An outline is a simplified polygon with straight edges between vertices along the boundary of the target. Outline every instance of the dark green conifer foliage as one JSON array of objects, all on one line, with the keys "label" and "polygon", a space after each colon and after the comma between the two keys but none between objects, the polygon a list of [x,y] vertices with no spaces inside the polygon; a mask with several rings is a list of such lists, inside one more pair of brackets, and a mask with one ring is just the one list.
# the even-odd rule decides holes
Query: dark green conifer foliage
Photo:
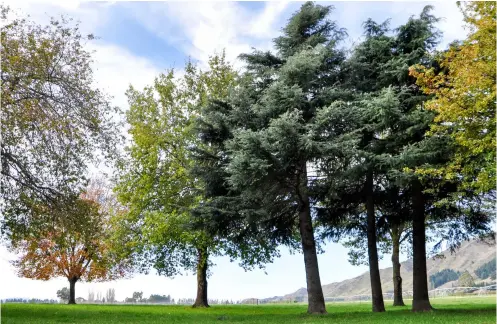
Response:
[{"label": "dark green conifer foliage", "polygon": [[[219,106],[204,116],[211,129],[200,134],[212,142],[219,139],[220,149],[212,161],[220,166],[219,182],[211,188],[227,190],[209,202],[211,206],[216,203],[220,204],[204,217],[206,223],[215,224],[212,228],[227,228],[234,241],[248,232],[295,247],[295,239],[299,238],[304,257],[309,305],[308,313],[326,313],[319,274],[316,242],[314,235],[312,212],[315,202],[310,195],[311,177],[309,171],[312,163],[322,156],[322,145],[313,141],[313,124],[317,112],[328,105],[340,94],[330,90],[329,86],[339,81],[339,67],[345,56],[343,52],[337,49],[337,42],[346,34],[327,18],[332,7],[318,5],[308,2],[290,19],[281,36],[275,39],[275,45],[278,50],[277,55],[256,51],[240,56],[247,61],[247,72],[242,83],[228,103],[210,103]],[[221,210],[222,202],[228,202],[229,208]],[[224,114],[218,121],[214,119]],[[210,184],[215,184],[212,177]]]},{"label": "dark green conifer foliage", "polygon": [[[332,193],[327,193],[327,202],[323,201],[322,221],[339,225],[345,218],[362,213],[367,215],[368,251],[373,300],[373,311],[384,311],[378,264],[375,217],[381,200],[379,195],[389,188],[399,187],[398,197],[392,197],[394,202],[402,195],[409,195],[412,206],[415,274],[415,295],[414,310],[430,309],[427,291],[425,249],[425,210],[428,198],[423,194],[425,187],[417,177],[404,172],[406,167],[414,167],[428,163],[434,165],[444,163],[451,153],[451,145],[446,138],[425,139],[424,134],[433,120],[434,114],[422,108],[422,102],[427,99],[414,84],[408,73],[408,67],[414,63],[430,64],[429,52],[435,47],[438,34],[433,24],[438,20],[430,14],[431,7],[427,6],[418,17],[411,17],[406,24],[399,27],[389,36],[388,22],[378,24],[371,20],[364,22],[366,40],[356,48],[351,57],[344,65],[347,72],[344,84],[347,89],[354,90],[357,94],[353,101],[332,105],[321,120],[324,128],[337,130],[336,121],[344,118],[343,127],[338,130],[346,141],[342,143],[336,135],[331,140],[343,155],[338,161],[336,156],[330,156],[322,160],[320,168],[326,176],[326,181],[332,189]],[[355,138],[355,146],[350,148],[350,138]],[[397,215],[401,218],[407,215]]]}]

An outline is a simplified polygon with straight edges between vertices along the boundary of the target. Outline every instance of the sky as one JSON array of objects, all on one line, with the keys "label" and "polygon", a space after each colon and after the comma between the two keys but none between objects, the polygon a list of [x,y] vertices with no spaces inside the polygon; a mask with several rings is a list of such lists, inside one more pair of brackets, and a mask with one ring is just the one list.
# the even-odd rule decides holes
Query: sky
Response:
[{"label": "sky", "polygon": [[[254,48],[265,50],[272,50],[272,39],[277,36],[293,12],[299,8],[302,2],[86,2],[67,0],[39,1],[5,0],[20,15],[29,14],[34,21],[45,25],[52,16],[57,17],[63,14],[80,21],[80,27],[84,34],[92,33],[100,38],[88,44],[88,49],[95,51],[93,68],[96,85],[113,97],[112,102],[123,109],[127,110],[127,101],[124,93],[131,83],[135,88],[141,88],[153,82],[154,77],[166,69],[174,68],[180,71],[189,57],[202,67],[206,66],[208,56],[225,48],[227,57],[239,70],[243,67],[237,56]],[[209,298],[238,300],[246,298],[261,298],[290,293],[306,285],[302,253],[292,255],[282,247],[282,256],[263,270],[245,271],[226,257],[215,257],[209,280]],[[454,1],[432,2],[371,2],[317,2],[321,4],[332,4],[335,8],[329,17],[347,30],[349,37],[341,46],[348,47],[360,41],[362,33],[361,23],[371,17],[379,23],[391,17],[391,26],[395,27],[405,22],[410,16],[419,14],[425,5],[431,4],[435,6],[434,15],[445,18],[437,25],[443,33],[440,50],[456,39],[464,39],[466,31],[463,27],[463,18]],[[118,301],[131,296],[134,291],[142,291],[147,298],[151,294],[170,295],[174,298],[194,298],[196,294],[196,277],[190,274],[171,278],[159,277],[153,273],[147,275],[139,274],[130,279],[102,283],[77,283],[76,296],[86,298],[90,290],[104,294],[106,289],[115,288]],[[18,277],[9,262],[16,257],[0,245],[0,298],[56,298],[56,290],[68,285],[66,279],[60,278],[47,281],[37,281]],[[367,266],[353,266],[348,263],[347,250],[341,244],[329,243],[318,257],[322,285],[355,277],[367,271]],[[380,268],[390,267],[390,256],[386,254],[380,262]]]}]

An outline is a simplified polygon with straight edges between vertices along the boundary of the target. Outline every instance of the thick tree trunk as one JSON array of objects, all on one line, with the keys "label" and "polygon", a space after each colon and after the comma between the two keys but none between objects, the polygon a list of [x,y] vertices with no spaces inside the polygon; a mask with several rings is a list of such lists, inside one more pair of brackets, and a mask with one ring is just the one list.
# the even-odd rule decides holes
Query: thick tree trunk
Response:
[{"label": "thick tree trunk", "polygon": [[376,224],[373,194],[373,173],[368,172],[366,180],[366,199],[367,221],[367,233],[368,249],[370,277],[372,297],[372,308],[373,312],[384,312],[385,310],[382,291],[380,274],[378,262],[378,256],[376,238]]},{"label": "thick tree trunk", "polygon": [[308,299],[308,313],[315,314],[322,314],[327,313],[326,310],[320,278],[315,240],[313,232],[312,220],[310,210],[310,203],[307,188],[307,178],[306,165],[304,162],[303,167],[303,182],[299,188],[300,203],[299,214],[299,226],[305,265]]},{"label": "thick tree trunk", "polygon": [[208,254],[206,249],[202,249],[198,248],[197,278],[197,294],[196,299],[192,307],[196,308],[203,307],[209,307],[208,303],[207,290],[207,280],[208,258]]},{"label": "thick tree trunk", "polygon": [[417,179],[413,184],[412,189],[413,217],[413,283],[413,294],[412,311],[416,312],[433,310],[429,300],[428,287],[426,257],[425,223],[425,206],[421,184]]},{"label": "thick tree trunk", "polygon": [[69,293],[69,297],[68,304],[76,304],[75,295],[75,285],[78,279],[73,277],[69,279],[70,286]]},{"label": "thick tree trunk", "polygon": [[405,306],[403,301],[402,290],[402,279],[400,270],[401,266],[399,261],[400,247],[400,237],[399,228],[395,225],[393,225],[391,230],[392,234],[392,246],[393,244],[392,253],[392,259],[391,257],[392,263],[393,273],[394,295],[394,299],[393,306]]}]

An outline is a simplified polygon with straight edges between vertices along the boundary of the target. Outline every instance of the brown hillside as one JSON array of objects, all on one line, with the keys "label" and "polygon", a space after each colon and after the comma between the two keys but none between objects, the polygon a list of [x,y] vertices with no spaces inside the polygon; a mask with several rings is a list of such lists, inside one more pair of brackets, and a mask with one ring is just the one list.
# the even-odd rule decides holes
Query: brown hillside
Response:
[{"label": "brown hillside", "polygon": [[[462,272],[467,270],[475,277],[474,271],[479,267],[496,257],[496,250],[495,241],[489,241],[485,242],[475,240],[467,242],[464,242],[458,250],[452,255],[449,250],[442,252],[443,258],[429,259],[427,261],[428,276],[444,269],[451,269]],[[325,297],[351,296],[358,295],[366,295],[370,294],[370,286],[369,271],[357,277],[340,282],[323,285],[323,290]],[[403,278],[403,290],[408,291],[412,290],[412,259],[401,263],[401,274]],[[384,293],[393,292],[392,267],[384,269],[380,270],[380,274],[382,281],[382,288]],[[291,300],[306,298],[306,289],[302,288],[293,293],[280,297],[280,300]]]}]

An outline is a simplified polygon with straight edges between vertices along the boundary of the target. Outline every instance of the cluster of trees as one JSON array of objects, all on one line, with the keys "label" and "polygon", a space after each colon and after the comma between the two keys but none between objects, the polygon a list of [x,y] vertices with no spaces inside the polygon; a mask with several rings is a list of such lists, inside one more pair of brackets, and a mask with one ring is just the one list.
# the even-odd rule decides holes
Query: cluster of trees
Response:
[{"label": "cluster of trees", "polygon": [[110,303],[111,303],[116,301],[115,294],[115,289],[113,288],[109,288],[106,292],[106,301]]},{"label": "cluster of trees", "polygon": [[493,260],[481,266],[475,270],[475,274],[481,279],[485,279],[489,278],[493,280],[497,279],[496,278],[496,259],[494,258]]},{"label": "cluster of trees", "polygon": [[[173,276],[186,270],[197,273],[197,299],[184,301],[196,307],[208,307],[207,282],[213,256],[226,255],[246,269],[261,267],[278,257],[280,245],[303,253],[307,285],[308,313],[326,313],[317,257],[321,245],[330,239],[351,246],[351,262],[369,264],[373,312],[385,312],[378,261],[382,251],[392,253],[395,305],[403,305],[399,255],[402,246],[413,255],[413,311],[429,311],[426,240],[434,240],[436,250],[446,241],[453,250],[466,238],[491,233],[492,209],[495,193],[495,2],[473,2],[460,5],[471,32],[465,41],[452,43],[447,51],[435,51],[441,35],[434,25],[440,20],[431,14],[430,6],[395,29],[369,19],[364,24],[364,40],[349,51],[339,47],[347,32],[328,18],[333,8],[307,2],[293,15],[274,42],[275,52],[255,50],[240,56],[246,63],[244,72],[236,72],[222,53],[212,56],[205,71],[188,61],[181,77],[172,69],[158,76],[152,85],[141,90],[130,87],[126,93],[130,108],[125,115],[130,139],[123,152],[116,152],[121,137],[108,98],[92,86],[91,55],[82,48],[83,37],[63,19],[42,28],[19,18],[2,29],[4,67],[1,72],[3,117],[1,146],[2,184],[5,189],[2,228],[12,247],[22,257],[15,263],[21,276],[45,280],[64,275],[70,283],[68,303],[75,303],[74,286],[78,280],[111,280],[136,271],[147,272],[152,268],[160,275]],[[101,156],[116,164],[113,193],[104,181],[86,178],[87,165]],[[138,291],[126,300],[142,301],[144,295]],[[2,7],[4,18],[9,11]]]},{"label": "cluster of trees", "polygon": [[151,294],[149,298],[148,297],[148,302],[155,303],[174,303],[174,299],[169,295],[165,295]]},{"label": "cluster of trees", "polygon": [[155,303],[174,304],[175,300],[169,295],[167,295],[151,294],[149,298],[143,298],[143,292],[133,292],[132,297],[129,297],[125,298],[125,302],[128,303]]},{"label": "cluster of trees", "polygon": [[58,303],[58,301],[53,299],[41,299],[33,298],[29,299],[21,298],[9,298],[1,300],[2,303],[39,303],[50,304],[54,304]]},{"label": "cluster of trees", "polygon": [[[378,242],[391,249],[393,257],[396,305],[403,305],[399,257],[400,243],[411,241],[414,261],[414,310],[430,310],[426,269],[426,232],[455,248],[464,238],[489,231],[490,213],[484,201],[493,198],[493,186],[482,187],[475,184],[482,177],[493,179],[492,164],[484,164],[483,159],[494,159],[493,136],[488,137],[484,149],[469,152],[466,145],[449,128],[465,128],[440,117],[444,102],[441,94],[430,88],[435,79],[448,75],[445,84],[456,87],[458,70],[444,62],[446,57],[474,44],[472,36],[465,42],[452,44],[447,53],[434,54],[441,33],[434,27],[438,21],[427,6],[421,14],[392,31],[386,22],[379,24],[371,20],[364,22],[365,40],[348,54],[337,46],[345,36],[344,30],[326,18],[332,9],[306,2],[292,18],[274,43],[277,53],[255,51],[241,56],[247,63],[245,73],[237,76],[222,55],[212,56],[208,72],[199,71],[189,63],[184,77],[174,81],[173,70],[159,77],[153,85],[140,92],[132,88],[128,92],[130,109],[127,115],[132,142],[118,172],[117,194],[134,211],[126,215],[124,233],[135,233],[138,239],[130,239],[128,252],[142,257],[145,270],[151,265],[161,274],[168,265],[197,268],[198,294],[194,306],[207,306],[206,275],[209,254],[220,253],[242,258],[242,266],[251,266],[270,261],[279,253],[274,247],[284,245],[303,251],[310,313],[324,313],[325,308],[317,261],[317,250],[324,239],[356,238],[349,243],[368,255],[363,257],[370,267],[374,311],[384,311],[378,264]],[[479,20],[492,19],[493,5],[478,5],[464,7],[468,22],[478,27]],[[494,118],[493,102],[485,96],[487,105],[481,108],[484,121]],[[475,56],[491,67],[496,58],[483,50]],[[469,60],[462,59],[457,68],[479,69]],[[496,31],[488,29],[476,36],[490,41]],[[482,160],[478,168],[465,164],[477,154]],[[488,123],[480,127],[481,133],[494,132]],[[483,90],[476,88],[463,92]]]},{"label": "cluster of trees", "polygon": [[132,297],[126,297],[125,300],[126,303],[134,303],[141,302],[143,299],[143,292],[133,292]]},{"label": "cluster of trees", "polygon": [[431,288],[434,289],[448,282],[453,281],[458,279],[460,275],[460,272],[457,272],[451,269],[444,269],[430,276],[430,280]]}]

